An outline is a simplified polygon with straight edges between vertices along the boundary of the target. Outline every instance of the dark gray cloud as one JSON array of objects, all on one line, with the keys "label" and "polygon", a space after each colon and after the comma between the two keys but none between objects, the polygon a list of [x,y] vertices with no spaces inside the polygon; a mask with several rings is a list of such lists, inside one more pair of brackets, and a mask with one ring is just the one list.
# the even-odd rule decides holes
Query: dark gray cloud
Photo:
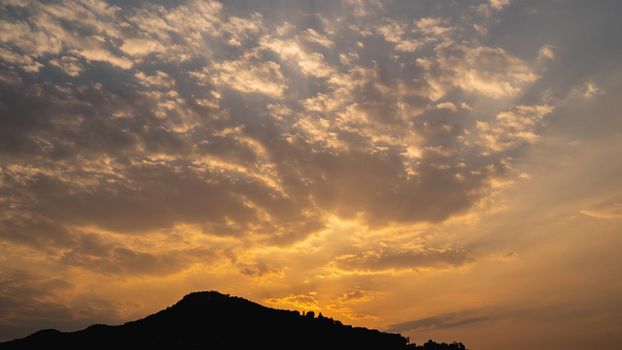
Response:
[{"label": "dark gray cloud", "polygon": [[136,251],[120,245],[115,245],[98,238],[83,234],[72,247],[63,253],[59,260],[61,264],[80,267],[103,274],[112,275],[156,275],[161,276],[179,272],[190,266],[197,261],[207,263],[218,259],[223,252],[213,248],[170,249],[164,252]]},{"label": "dark gray cloud", "polygon": [[478,315],[470,310],[466,312],[462,312],[438,315],[391,325],[387,328],[391,332],[418,331],[428,329],[446,329],[466,326],[477,323],[489,321],[498,318],[498,316],[486,314],[484,315]]}]

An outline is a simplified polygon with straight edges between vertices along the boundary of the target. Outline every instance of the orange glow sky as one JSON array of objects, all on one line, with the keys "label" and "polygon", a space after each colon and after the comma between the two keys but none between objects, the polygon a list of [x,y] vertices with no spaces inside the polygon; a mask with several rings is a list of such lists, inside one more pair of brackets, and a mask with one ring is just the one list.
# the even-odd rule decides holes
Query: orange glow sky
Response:
[{"label": "orange glow sky", "polygon": [[274,307],[317,311],[351,324],[400,332],[413,340],[462,341],[471,349],[615,349],[622,341],[622,57],[622,3],[618,1],[424,0],[402,1],[347,0],[339,1],[105,1],[47,2],[11,0],[0,3],[0,341],[24,336],[42,328],[77,329],[93,323],[119,323],[152,313],[197,290],[218,290]]}]

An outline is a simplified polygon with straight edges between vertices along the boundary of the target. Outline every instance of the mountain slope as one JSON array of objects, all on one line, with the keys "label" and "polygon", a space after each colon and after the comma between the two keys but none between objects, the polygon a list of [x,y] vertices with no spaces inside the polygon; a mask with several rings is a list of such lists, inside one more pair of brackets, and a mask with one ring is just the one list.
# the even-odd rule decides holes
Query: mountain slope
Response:
[{"label": "mountain slope", "polygon": [[446,349],[459,350],[465,348],[460,344],[438,344],[431,342],[426,343],[424,347],[416,347],[412,344],[408,344],[408,339],[398,334],[385,333],[375,330],[344,325],[338,321],[323,317],[315,317],[311,312],[303,316],[296,311],[271,309],[241,298],[228,296],[213,291],[191,293],[173,306],[140,320],[129,322],[119,326],[95,325],[79,331],[66,333],[55,330],[43,330],[24,338],[0,344],[0,349],[69,348],[100,349],[168,348],[173,349],[353,349]]}]

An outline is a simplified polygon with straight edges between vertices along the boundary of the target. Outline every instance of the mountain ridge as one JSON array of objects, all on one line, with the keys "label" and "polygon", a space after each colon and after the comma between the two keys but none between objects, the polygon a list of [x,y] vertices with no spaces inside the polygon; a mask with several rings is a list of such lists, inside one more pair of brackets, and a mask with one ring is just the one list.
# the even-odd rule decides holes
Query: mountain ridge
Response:
[{"label": "mountain ridge", "polygon": [[460,343],[441,344],[430,341],[423,345],[409,344],[409,339],[399,334],[382,332],[378,330],[346,325],[339,321],[324,317],[321,313],[316,317],[314,312],[302,313],[295,311],[270,308],[243,298],[220,293],[215,290],[189,293],[175,304],[141,319],[130,321],[120,325],[94,324],[84,329],[72,332],[63,332],[53,329],[41,330],[21,339],[17,339],[0,344],[0,349],[21,349],[48,348],[75,349],[79,348],[100,349],[170,348],[179,349],[249,349],[253,348],[282,349],[319,349],[330,348],[359,349],[464,350],[464,345]]}]

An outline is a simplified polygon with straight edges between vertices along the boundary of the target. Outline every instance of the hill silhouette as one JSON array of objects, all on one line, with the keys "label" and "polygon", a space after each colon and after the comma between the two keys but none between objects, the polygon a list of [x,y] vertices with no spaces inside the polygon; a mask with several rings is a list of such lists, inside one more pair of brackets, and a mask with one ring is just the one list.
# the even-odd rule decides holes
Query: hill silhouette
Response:
[{"label": "hill silhouette", "polygon": [[27,337],[0,344],[0,349],[141,349],[158,348],[181,349],[373,349],[390,350],[394,349],[429,350],[465,350],[465,346],[460,343],[446,344],[429,341],[423,345],[409,344],[409,339],[398,334],[387,333],[360,327],[353,327],[320,315],[317,318],[313,312],[302,314],[296,311],[272,309],[244,299],[212,291],[191,293],[174,305],[142,319],[116,326],[102,325],[93,325],[83,330],[72,332],[61,332],[53,329],[39,331]]}]

